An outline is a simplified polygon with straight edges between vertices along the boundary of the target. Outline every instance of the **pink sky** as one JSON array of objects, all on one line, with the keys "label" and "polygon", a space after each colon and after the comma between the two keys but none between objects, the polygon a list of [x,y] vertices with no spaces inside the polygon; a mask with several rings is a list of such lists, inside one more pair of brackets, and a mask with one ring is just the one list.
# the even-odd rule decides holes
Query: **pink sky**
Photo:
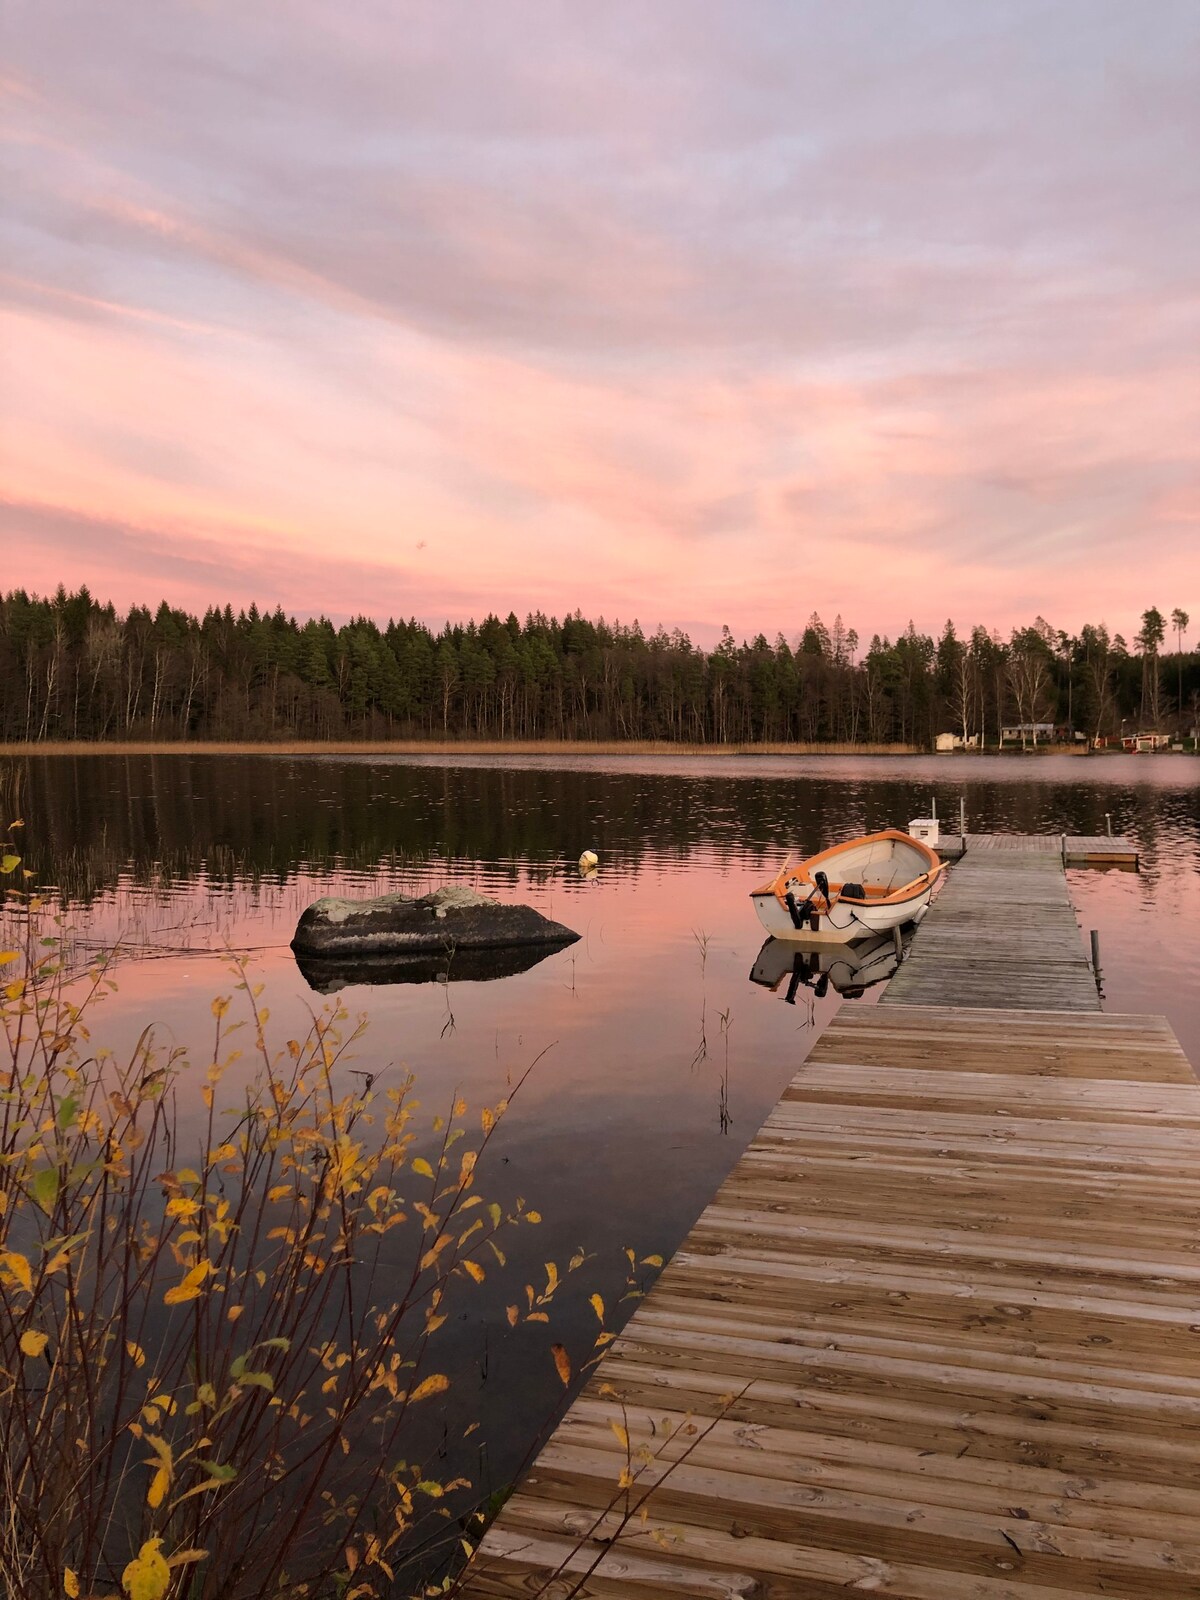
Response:
[{"label": "pink sky", "polygon": [[413,614],[433,622],[536,607],[684,627],[709,644],[720,630],[795,634],[813,608],[869,633],[982,622],[1005,629],[1040,612],[1059,628],[1101,618],[1132,635],[1143,607],[1200,609],[1200,15],[1190,0],[1157,0],[1152,29],[1124,2],[753,4],[734,6],[444,2],[435,7],[115,3],[86,10],[49,0],[8,12],[3,93],[1,588],[87,585],[117,602],[280,604],[298,614]]}]

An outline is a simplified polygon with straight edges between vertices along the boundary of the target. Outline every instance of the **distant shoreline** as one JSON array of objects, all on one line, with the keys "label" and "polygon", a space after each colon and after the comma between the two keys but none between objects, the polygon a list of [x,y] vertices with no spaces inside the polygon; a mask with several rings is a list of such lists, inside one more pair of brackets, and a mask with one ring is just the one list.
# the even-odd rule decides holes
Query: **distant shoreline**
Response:
[{"label": "distant shoreline", "polygon": [[766,743],[693,744],[668,741],[562,740],[406,740],[377,741],[329,740],[229,741],[209,740],[25,741],[0,744],[0,757],[63,756],[279,755],[530,756],[781,757],[839,756],[882,757],[938,755],[958,762],[1001,755],[1070,755],[1074,757],[1123,753],[1119,751],[1091,751],[1078,745],[1045,745],[1023,752],[1015,747],[1004,750],[937,752],[907,744],[837,743]]}]

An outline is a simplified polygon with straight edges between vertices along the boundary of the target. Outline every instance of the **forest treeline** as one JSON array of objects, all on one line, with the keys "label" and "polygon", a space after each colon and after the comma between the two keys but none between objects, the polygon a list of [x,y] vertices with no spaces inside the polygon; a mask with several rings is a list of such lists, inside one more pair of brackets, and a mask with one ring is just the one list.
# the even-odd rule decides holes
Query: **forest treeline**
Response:
[{"label": "forest treeline", "polygon": [[910,626],[896,639],[874,635],[866,646],[840,616],[828,627],[815,611],[794,636],[736,642],[727,628],[715,649],[702,650],[685,634],[569,615],[561,620],[538,613],[443,626],[437,633],[418,621],[298,621],[281,611],[210,609],[200,618],[170,606],[132,607],[124,616],[89,593],[61,588],[50,598],[17,590],[0,596],[0,739],[7,741],[110,740],[420,738],[664,740],[689,743],[834,742],[927,745],[942,731],[993,745],[1003,724],[1047,724],[1092,738],[1141,729],[1180,730],[1194,725],[1200,713],[1200,652],[1184,650],[1189,616],[1147,608],[1131,644],[1098,622],[1071,636],[1039,618],[1005,638],[981,625],[961,638],[949,621],[936,639]]}]

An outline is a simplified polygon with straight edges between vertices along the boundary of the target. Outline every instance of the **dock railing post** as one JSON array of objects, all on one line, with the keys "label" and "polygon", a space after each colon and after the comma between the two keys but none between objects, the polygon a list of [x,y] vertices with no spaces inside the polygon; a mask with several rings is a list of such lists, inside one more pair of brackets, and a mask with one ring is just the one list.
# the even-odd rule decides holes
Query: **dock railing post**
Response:
[{"label": "dock railing post", "polygon": [[1091,960],[1096,987],[1100,991],[1102,980],[1102,975],[1100,963],[1099,944],[1099,931],[1093,928],[1090,932]]},{"label": "dock railing post", "polygon": [[965,821],[965,796],[960,796],[959,816],[960,830],[960,841],[965,841],[966,828]]},{"label": "dock railing post", "polygon": [[1112,819],[1110,813],[1105,813],[1105,817],[1107,834],[1109,837],[1113,837]]}]

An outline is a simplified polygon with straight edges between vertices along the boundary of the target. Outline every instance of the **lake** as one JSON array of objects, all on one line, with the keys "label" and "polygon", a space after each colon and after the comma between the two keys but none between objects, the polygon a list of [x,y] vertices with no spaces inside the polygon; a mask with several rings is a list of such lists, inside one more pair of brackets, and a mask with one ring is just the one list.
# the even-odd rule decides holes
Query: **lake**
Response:
[{"label": "lake", "polygon": [[[288,948],[300,911],[322,893],[421,892],[450,881],[532,904],[582,937],[524,971],[494,980],[344,986],[336,997],[371,1024],[354,1066],[389,1083],[411,1068],[430,1116],[460,1092],[474,1108],[502,1098],[506,1084],[537,1060],[490,1152],[480,1189],[503,1200],[520,1193],[545,1219],[514,1242],[510,1263],[517,1288],[580,1252],[588,1259],[568,1280],[553,1326],[507,1327],[512,1285],[492,1281],[458,1305],[444,1348],[464,1376],[448,1409],[483,1419],[468,1467],[485,1491],[505,1485],[564,1399],[548,1346],[561,1339],[579,1365],[597,1330],[589,1295],[616,1302],[626,1281],[627,1257],[670,1256],[840,1004],[873,1005],[884,985],[859,989],[853,972],[765,971],[751,978],[764,939],[746,895],[781,859],[936,810],[954,832],[963,798],[970,830],[1029,833],[1130,834],[1141,848],[1141,871],[1073,869],[1068,876],[1082,931],[1099,929],[1107,1010],[1166,1014],[1193,1063],[1200,1063],[1200,766],[1177,756],[844,758],[232,756],[184,754],[151,757],[79,756],[0,760],[0,808],[25,820],[24,847],[38,882],[69,911],[73,959],[118,942],[117,989],[92,1024],[96,1042],[127,1050],[147,1023],[203,1058],[211,1033],[210,999],[230,987],[222,962],[228,950],[249,950],[281,1043],[327,998],[310,987]],[[576,859],[588,847],[600,856],[597,875],[581,879]],[[637,1281],[652,1282],[654,1266],[638,1264]]]}]

